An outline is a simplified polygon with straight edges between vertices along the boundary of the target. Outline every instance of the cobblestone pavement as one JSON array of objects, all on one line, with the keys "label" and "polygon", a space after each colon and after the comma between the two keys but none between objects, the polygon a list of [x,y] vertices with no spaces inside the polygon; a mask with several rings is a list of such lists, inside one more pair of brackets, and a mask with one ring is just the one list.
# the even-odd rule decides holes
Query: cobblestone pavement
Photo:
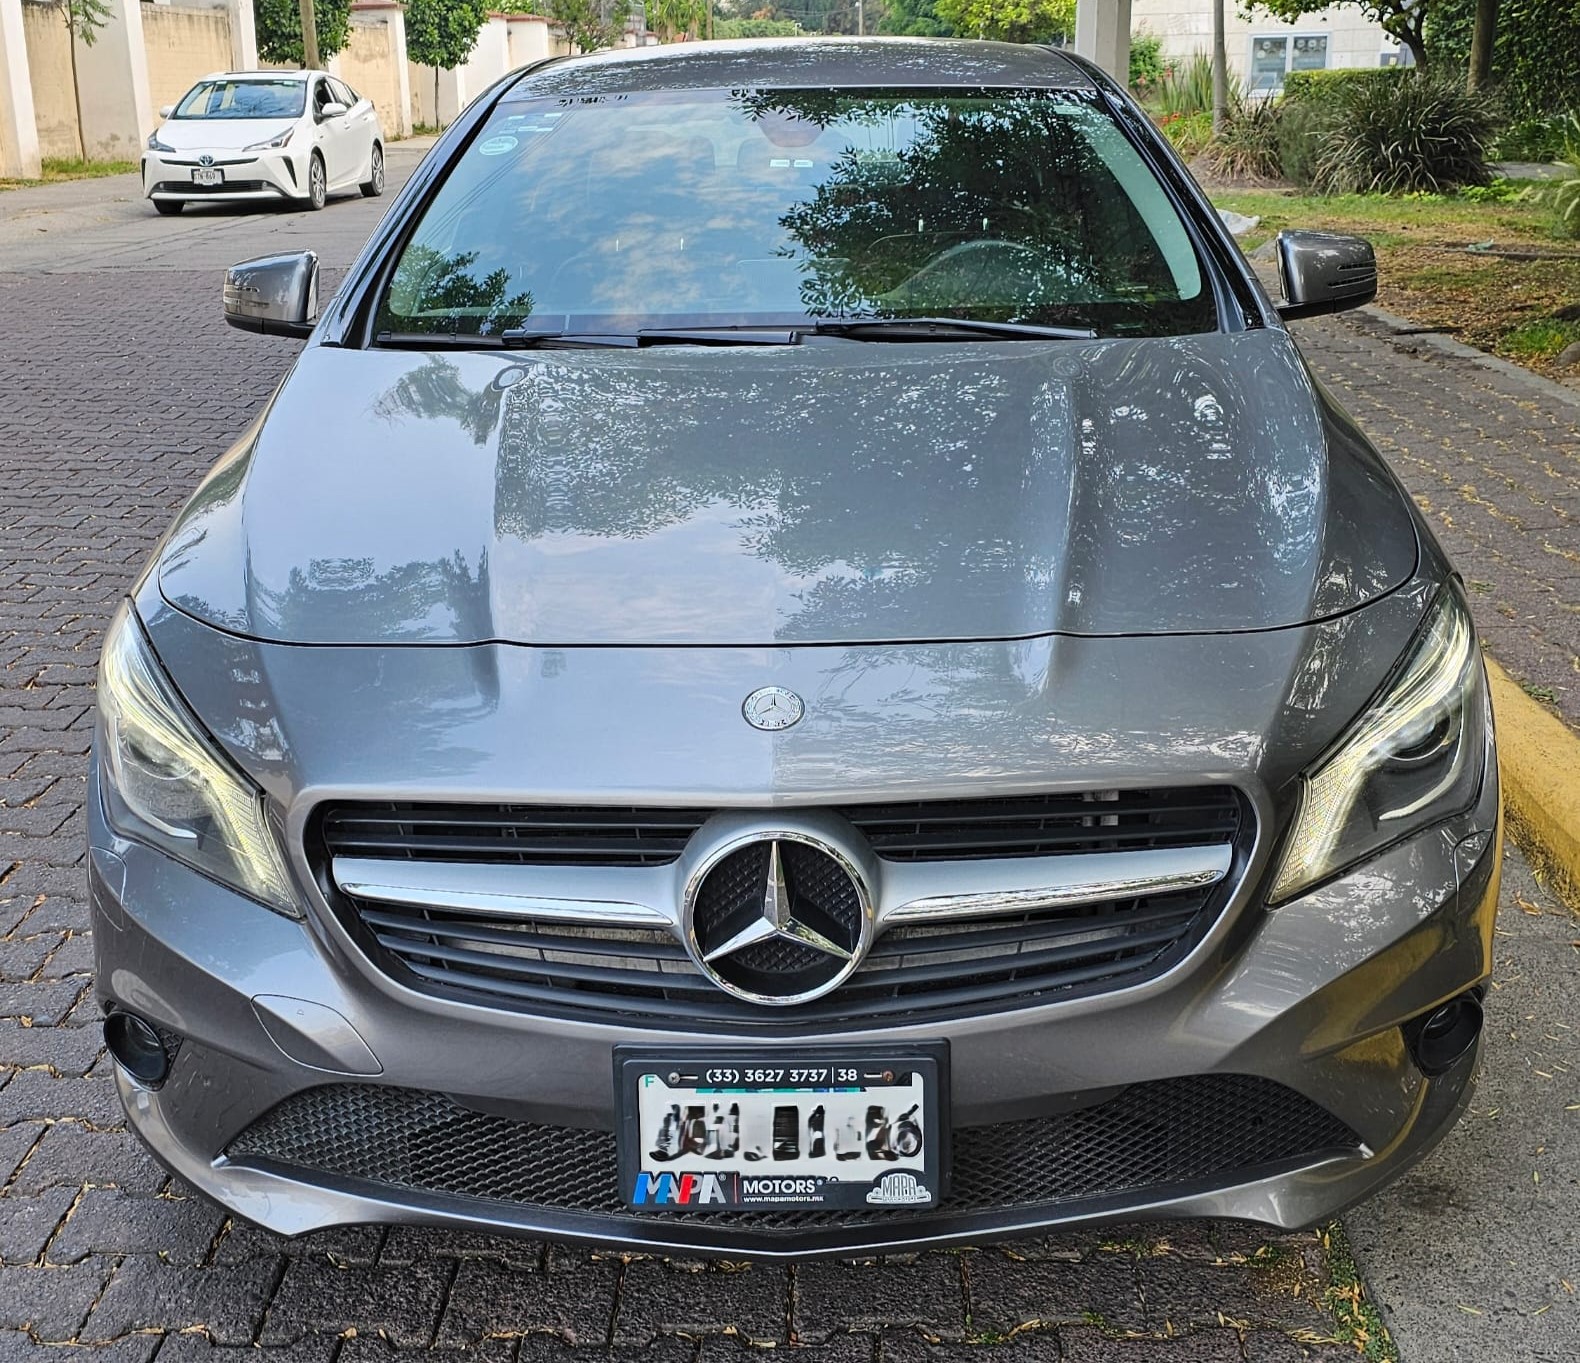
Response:
[{"label": "cobblestone pavement", "polygon": [[1580,728],[1580,393],[1570,400],[1524,375],[1442,349],[1436,337],[1397,335],[1386,322],[1367,314],[1349,314],[1298,325],[1297,334],[1310,363],[1392,463],[1415,497],[1467,581],[1482,637],[1498,661],[1537,698],[1551,705],[1573,727]]},{"label": "cobblestone pavement", "polygon": [[[915,1363],[969,1352],[986,1363],[1034,1358],[1152,1362],[1353,1358],[1324,1302],[1323,1258],[1315,1235],[1272,1237],[1247,1227],[1182,1224],[857,1265],[745,1266],[632,1259],[461,1235],[358,1229],[287,1242],[231,1220],[170,1182],[123,1131],[94,1021],[83,875],[82,799],[97,638],[113,604],[203,470],[256,411],[292,356],[292,346],[226,330],[217,315],[217,277],[148,246],[94,268],[91,240],[61,247],[65,273],[0,273],[5,345],[0,354],[0,1359],[43,1363],[42,1343],[109,1363],[167,1363],[257,1346],[282,1363],[341,1363],[417,1349],[509,1362],[590,1355],[714,1363],[754,1345],[809,1346],[830,1363]],[[1399,423],[1387,389],[1346,368],[1355,352],[1343,332],[1309,330],[1308,344],[1419,486],[1431,482],[1410,457],[1443,441]],[[197,222],[199,244],[221,232],[236,256],[260,249],[240,216]],[[322,216],[339,234],[372,221],[372,206],[343,205]],[[1560,458],[1561,434],[1535,412],[1528,419]],[[44,263],[33,246],[0,265],[18,272]],[[1501,584],[1502,574],[1468,563],[1471,575]],[[259,234],[277,236],[281,219],[262,218]]]}]

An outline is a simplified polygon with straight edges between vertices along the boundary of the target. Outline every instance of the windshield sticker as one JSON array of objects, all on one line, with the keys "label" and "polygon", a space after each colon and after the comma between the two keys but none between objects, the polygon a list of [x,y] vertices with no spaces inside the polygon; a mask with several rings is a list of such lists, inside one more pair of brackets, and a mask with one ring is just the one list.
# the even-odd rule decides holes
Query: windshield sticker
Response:
[{"label": "windshield sticker", "polygon": [[485,156],[496,156],[505,154],[516,148],[519,140],[513,136],[503,135],[488,138],[477,147],[478,154]]}]

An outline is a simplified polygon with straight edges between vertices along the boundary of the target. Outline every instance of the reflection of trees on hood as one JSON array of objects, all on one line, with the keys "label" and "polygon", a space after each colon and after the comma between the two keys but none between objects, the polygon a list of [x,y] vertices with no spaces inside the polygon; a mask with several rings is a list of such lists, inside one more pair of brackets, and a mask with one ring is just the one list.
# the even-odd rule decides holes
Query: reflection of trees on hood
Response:
[{"label": "reflection of trees on hood", "polygon": [[474,392],[463,384],[459,365],[437,356],[430,356],[417,368],[402,375],[374,404],[374,413],[387,420],[409,415],[431,418],[443,416],[453,417],[478,447],[484,445],[491,435],[497,421],[502,395],[493,385]]},{"label": "reflection of trees on hood", "polygon": [[458,330],[486,335],[519,323],[533,311],[533,296],[526,290],[506,297],[510,273],[501,267],[477,279],[470,272],[480,253],[475,251],[447,254],[415,242],[405,250],[390,285],[386,310],[379,323],[394,330],[429,333],[450,333]]}]

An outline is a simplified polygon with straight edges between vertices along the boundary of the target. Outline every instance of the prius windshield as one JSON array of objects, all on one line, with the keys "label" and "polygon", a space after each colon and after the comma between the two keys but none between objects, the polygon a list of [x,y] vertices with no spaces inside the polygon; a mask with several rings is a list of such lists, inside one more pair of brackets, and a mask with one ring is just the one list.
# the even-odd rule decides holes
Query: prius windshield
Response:
[{"label": "prius windshield", "polygon": [[1216,329],[1217,311],[1192,240],[1168,195],[1124,133],[1093,99],[1075,92],[746,91],[685,90],[583,98],[542,98],[502,103],[461,154],[406,245],[380,304],[374,330],[387,337],[433,334],[496,336],[504,331],[594,333],[681,326],[774,327],[821,319],[946,318],[1089,328],[1103,335],[1167,335]]},{"label": "prius windshield", "polygon": [[172,115],[178,119],[271,119],[300,117],[305,109],[306,81],[294,78],[277,80],[261,79],[216,79],[201,82],[185,95]]}]

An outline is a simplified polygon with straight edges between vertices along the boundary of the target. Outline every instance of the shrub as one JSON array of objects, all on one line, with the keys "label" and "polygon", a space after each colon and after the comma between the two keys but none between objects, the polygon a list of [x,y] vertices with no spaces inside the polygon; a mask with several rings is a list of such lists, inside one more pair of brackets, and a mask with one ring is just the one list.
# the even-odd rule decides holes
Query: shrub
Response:
[{"label": "shrub", "polygon": [[1212,117],[1210,111],[1199,111],[1191,114],[1174,113],[1161,115],[1155,120],[1158,126],[1182,160],[1189,162],[1202,152],[1212,138]]},{"label": "shrub", "polygon": [[1573,173],[1570,178],[1551,184],[1541,192],[1541,198],[1547,202],[1554,212],[1553,230],[1557,236],[1580,237],[1580,113],[1570,114],[1564,125],[1565,137],[1558,159],[1569,165]]},{"label": "shrub", "polygon": [[1221,175],[1238,178],[1273,178],[1280,173],[1279,127],[1281,119],[1280,106],[1272,100],[1241,100],[1232,107],[1222,132],[1212,138],[1202,156],[1209,168]]},{"label": "shrub", "polygon": [[1355,91],[1376,86],[1391,86],[1410,75],[1409,68],[1395,67],[1339,68],[1289,72],[1286,76],[1283,89],[1284,98],[1289,102],[1338,103]]},{"label": "shrub", "polygon": [[1184,62],[1174,64],[1165,69],[1157,90],[1159,106],[1164,114],[1189,115],[1212,111],[1212,65],[1210,57],[1206,53],[1197,52]]},{"label": "shrub", "polygon": [[1413,72],[1401,79],[1360,83],[1344,92],[1333,111],[1332,122],[1320,133],[1313,178],[1314,186],[1323,193],[1445,191],[1469,184],[1487,184],[1491,177],[1484,153],[1496,122],[1489,98],[1466,90],[1460,79]]},{"label": "shrub", "polygon": [[[1580,14],[1574,0],[1500,0],[1492,69],[1501,99],[1512,112],[1526,119],[1580,110]],[[1475,0],[1432,0],[1426,22],[1426,35],[1434,60],[1467,65],[1474,24]]]},{"label": "shrub", "polygon": [[1140,98],[1150,97],[1155,91],[1166,70],[1162,52],[1162,40],[1158,35],[1145,30],[1141,30],[1133,34],[1130,47],[1128,76],[1131,90]]},{"label": "shrub", "polygon": [[1498,133],[1491,152],[1493,159],[1503,161],[1532,162],[1549,162],[1560,158],[1565,150],[1564,121],[1557,118],[1523,118],[1511,122]]}]

